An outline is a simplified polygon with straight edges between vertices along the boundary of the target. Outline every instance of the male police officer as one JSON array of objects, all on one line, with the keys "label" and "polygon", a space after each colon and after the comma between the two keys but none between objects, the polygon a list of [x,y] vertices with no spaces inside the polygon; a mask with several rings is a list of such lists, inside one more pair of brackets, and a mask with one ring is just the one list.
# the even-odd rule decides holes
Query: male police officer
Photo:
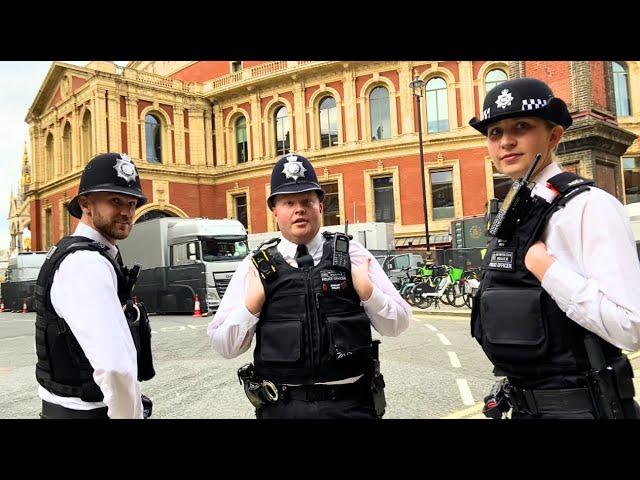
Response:
[{"label": "male police officer", "polygon": [[514,418],[637,418],[631,367],[621,348],[636,350],[640,345],[640,301],[635,288],[640,282],[640,268],[628,219],[619,200],[593,186],[594,182],[561,170],[555,159],[555,150],[564,132],[573,122],[564,101],[556,97],[545,83],[535,79],[519,78],[502,83],[488,92],[484,101],[482,119],[472,119],[469,124],[487,136],[488,149],[496,169],[516,180],[488,231],[494,236],[484,260],[481,288],[473,304],[471,331],[494,366],[494,373],[508,378],[499,382],[487,400],[485,414],[496,419],[511,406]]},{"label": "male police officer", "polygon": [[151,358],[150,331],[144,307],[131,301],[131,290],[137,273],[123,266],[115,242],[128,237],[135,209],[147,202],[142,192],[138,172],[127,154],[107,153],[94,157],[86,166],[82,175],[78,195],[68,204],[68,211],[80,221],[73,235],[62,238],[49,252],[40,272],[36,286],[36,345],[37,355],[36,376],[42,401],[42,418],[76,418],[83,419],[106,418],[142,418],[150,415],[151,401],[141,394],[139,380],[149,380],[154,374]]},{"label": "male police officer", "polygon": [[239,266],[208,329],[213,348],[225,358],[234,358],[250,347],[255,332],[257,340],[253,365],[244,366],[239,372],[258,419],[309,418],[378,418],[384,411],[383,383],[377,367],[377,342],[372,343],[370,324],[382,335],[397,336],[409,326],[410,308],[399,295],[369,251],[344,235],[319,233],[324,196],[311,163],[302,156],[290,154],[278,160],[272,172],[270,196],[267,201],[282,233],[282,240],[247,257]]}]

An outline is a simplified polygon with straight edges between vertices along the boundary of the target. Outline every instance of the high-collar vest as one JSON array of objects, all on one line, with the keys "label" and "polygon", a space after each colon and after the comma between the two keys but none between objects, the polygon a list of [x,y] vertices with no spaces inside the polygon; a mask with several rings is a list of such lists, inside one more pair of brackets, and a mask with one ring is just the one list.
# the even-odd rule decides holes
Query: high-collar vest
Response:
[{"label": "high-collar vest", "polygon": [[254,363],[257,373],[264,378],[283,384],[310,384],[337,380],[365,373],[371,361],[371,332],[370,321],[353,286],[350,271],[332,267],[332,242],[325,236],[322,259],[315,267],[294,268],[287,263],[274,246],[266,250],[277,268],[277,275],[270,281],[264,283],[266,299],[257,325]]}]

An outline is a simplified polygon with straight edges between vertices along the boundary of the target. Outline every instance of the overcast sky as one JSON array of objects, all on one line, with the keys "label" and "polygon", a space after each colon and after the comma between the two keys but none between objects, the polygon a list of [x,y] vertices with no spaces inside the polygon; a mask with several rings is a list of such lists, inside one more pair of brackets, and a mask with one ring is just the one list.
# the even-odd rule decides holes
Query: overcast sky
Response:
[{"label": "overcast sky", "polygon": [[[11,191],[17,192],[19,184],[24,143],[28,138],[28,126],[25,121],[25,117],[53,62],[49,61],[36,62],[32,61],[15,62],[11,61],[0,61],[0,133],[0,192],[0,249],[8,248],[9,244],[8,218],[9,210],[9,199]],[[90,61],[70,61],[64,60],[64,62],[81,66],[85,66]],[[127,61],[115,61],[120,65],[126,65]],[[30,148],[28,140],[26,148]],[[28,156],[31,160],[31,151]]]}]

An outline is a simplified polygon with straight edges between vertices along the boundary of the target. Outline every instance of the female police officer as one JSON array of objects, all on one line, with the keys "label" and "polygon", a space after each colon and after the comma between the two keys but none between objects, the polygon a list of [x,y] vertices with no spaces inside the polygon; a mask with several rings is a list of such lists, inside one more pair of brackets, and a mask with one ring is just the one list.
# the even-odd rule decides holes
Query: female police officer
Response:
[{"label": "female police officer", "polygon": [[630,226],[621,204],[612,196],[577,175],[562,171],[555,159],[555,150],[572,119],[563,100],[555,97],[549,87],[540,80],[521,78],[504,82],[491,90],[484,99],[482,119],[473,118],[468,123],[487,137],[489,153],[497,170],[515,180],[520,179],[530,170],[536,156],[541,155],[528,177],[536,183],[515,182],[490,230],[494,236],[484,261],[482,283],[472,311],[471,332],[494,365],[494,375],[506,377],[486,400],[485,413],[497,418],[511,406],[513,418],[634,418],[638,412],[633,400],[632,368],[620,348],[633,351],[640,348],[640,267]]}]

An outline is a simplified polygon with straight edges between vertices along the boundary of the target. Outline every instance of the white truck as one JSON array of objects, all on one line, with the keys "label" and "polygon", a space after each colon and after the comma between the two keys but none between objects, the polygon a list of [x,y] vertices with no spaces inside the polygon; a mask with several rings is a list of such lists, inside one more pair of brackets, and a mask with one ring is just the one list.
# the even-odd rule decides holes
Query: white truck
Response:
[{"label": "white truck", "polygon": [[145,305],[149,312],[160,313],[193,313],[197,293],[201,309],[205,315],[216,310],[233,274],[241,261],[248,253],[247,233],[240,221],[227,219],[181,218],[169,217],[155,219],[134,225],[128,238],[118,242],[124,263],[129,266],[137,263],[141,265],[141,272],[133,292]]},{"label": "white truck", "polygon": [[22,311],[25,304],[28,311],[35,311],[35,304],[34,293],[36,281],[47,254],[47,251],[37,251],[35,252],[23,252],[14,254],[9,258],[4,283],[0,284],[0,295],[5,305],[5,309],[11,311]]}]

